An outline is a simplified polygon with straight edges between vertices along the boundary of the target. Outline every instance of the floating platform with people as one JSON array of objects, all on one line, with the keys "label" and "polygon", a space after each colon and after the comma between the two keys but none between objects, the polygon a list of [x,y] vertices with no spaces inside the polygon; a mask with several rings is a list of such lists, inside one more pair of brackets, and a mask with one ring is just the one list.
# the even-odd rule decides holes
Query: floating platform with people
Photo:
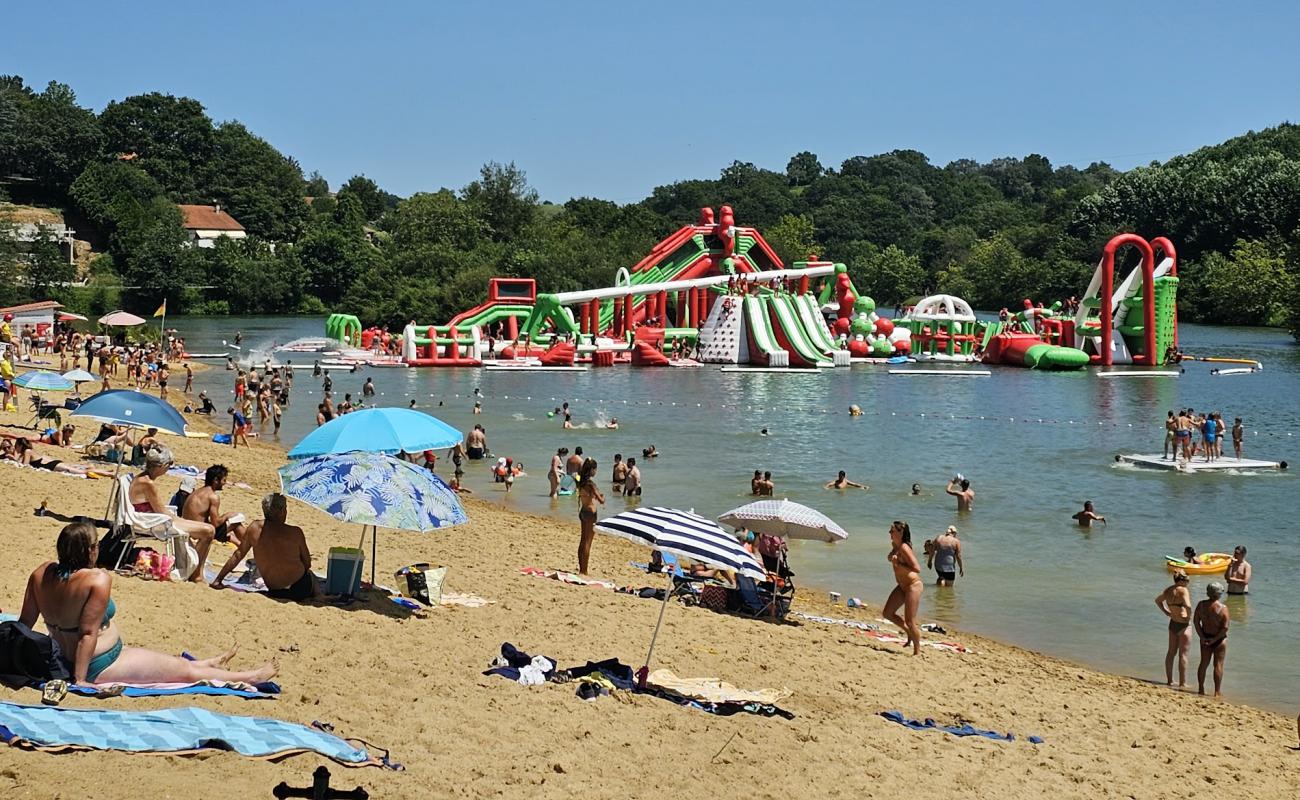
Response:
[{"label": "floating platform with people", "polygon": [[1190,473],[1281,471],[1288,469],[1288,462],[1226,457],[1210,461],[1206,461],[1195,458],[1189,460],[1173,459],[1157,454],[1119,454],[1115,456],[1116,462],[1143,468]]}]

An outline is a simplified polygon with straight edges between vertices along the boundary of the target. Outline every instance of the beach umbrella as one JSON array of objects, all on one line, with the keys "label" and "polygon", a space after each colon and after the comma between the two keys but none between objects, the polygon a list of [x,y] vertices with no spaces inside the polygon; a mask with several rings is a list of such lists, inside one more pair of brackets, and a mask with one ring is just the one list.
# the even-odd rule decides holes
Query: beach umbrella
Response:
[{"label": "beach umbrella", "polygon": [[120,389],[101,392],[85,400],[70,416],[87,417],[105,423],[143,429],[152,427],[164,432],[185,436],[185,419],[174,407],[159,398],[133,390]]},{"label": "beach umbrella", "polygon": [[344,454],[318,456],[292,461],[278,470],[284,493],[327,513],[339,520],[364,526],[358,550],[363,548],[367,526],[375,528],[372,539],[371,584],[375,581],[375,559],[377,552],[377,531],[380,527],[420,532],[450,527],[468,522],[468,518],[456,492],[429,470],[382,453],[353,452]]},{"label": "beach umbrella", "polygon": [[115,310],[99,318],[98,322],[103,325],[110,326],[116,326],[131,327],[145,324],[146,320],[137,316],[121,310]]},{"label": "beach umbrella", "polygon": [[[623,538],[638,544],[686,558],[713,568],[726,570],[759,580],[765,579],[767,574],[762,564],[729,533],[716,523],[693,512],[663,507],[647,507],[629,510],[598,522],[594,528],[599,532]],[[642,681],[647,672],[671,590],[671,576],[643,668],[639,674]]]},{"label": "beach umbrella", "polygon": [[77,321],[86,321],[88,317],[71,312],[59,312],[57,319],[62,322]]},{"label": "beach umbrella", "polygon": [[737,528],[745,528],[755,533],[784,538],[836,542],[846,539],[848,534],[844,529],[820,511],[786,499],[765,499],[750,503],[726,512],[718,518],[719,523]]},{"label": "beach umbrella", "polygon": [[34,370],[22,374],[13,379],[13,384],[34,391],[67,391],[74,388],[74,383],[57,373],[43,370]]},{"label": "beach umbrella", "polygon": [[98,377],[89,371],[77,368],[63,373],[62,377],[76,384],[91,381],[98,380]]},{"label": "beach umbrella", "polygon": [[[155,428],[163,432],[184,436],[186,421],[175,408],[161,399],[132,390],[104,390],[83,402],[69,415],[75,417],[85,417],[104,423],[140,429]],[[121,458],[115,467],[106,518],[111,508],[113,495],[117,490],[117,478],[121,468]]]},{"label": "beach umbrella", "polygon": [[308,458],[314,456],[358,451],[396,454],[401,452],[418,453],[427,450],[451,447],[463,441],[463,436],[457,429],[426,413],[406,408],[370,408],[339,416],[316,429],[299,442],[288,454],[289,459]]}]

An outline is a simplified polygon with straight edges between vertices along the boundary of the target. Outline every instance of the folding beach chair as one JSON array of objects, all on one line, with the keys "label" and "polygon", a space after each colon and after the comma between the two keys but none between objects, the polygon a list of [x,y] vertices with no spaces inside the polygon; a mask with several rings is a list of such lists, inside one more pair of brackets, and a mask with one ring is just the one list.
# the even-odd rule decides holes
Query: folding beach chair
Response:
[{"label": "folding beach chair", "polygon": [[698,600],[701,586],[708,583],[710,579],[692,575],[684,570],[676,556],[670,553],[659,551],[655,551],[652,555],[648,570],[653,573],[672,572],[672,589],[668,599],[681,598],[686,604],[695,604]]},{"label": "folding beach chair", "polygon": [[175,527],[173,518],[166,514],[136,511],[129,499],[129,490],[132,476],[122,475],[116,479],[118,485],[110,506],[109,517],[113,532],[120,535],[121,549],[113,568],[119,570],[128,553],[136,542],[147,541],[160,542],[168,553],[175,559],[175,567],[185,579],[202,566],[197,563],[197,553],[191,544],[187,534]]},{"label": "folding beach chair", "polygon": [[753,618],[782,619],[788,614],[794,593],[793,586],[787,583],[781,587],[774,581],[759,583],[747,576],[738,575],[735,590],[731,592],[729,609],[735,613]]}]

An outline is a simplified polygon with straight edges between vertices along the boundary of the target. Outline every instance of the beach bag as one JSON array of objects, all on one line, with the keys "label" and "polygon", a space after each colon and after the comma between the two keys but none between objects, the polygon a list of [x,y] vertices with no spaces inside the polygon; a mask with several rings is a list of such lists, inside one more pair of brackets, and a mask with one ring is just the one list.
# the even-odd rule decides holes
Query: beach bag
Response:
[{"label": "beach bag", "polygon": [[140,549],[137,554],[134,564],[137,571],[150,575],[153,579],[161,581],[169,581],[175,561],[174,557],[166,554],[159,553],[151,549]]},{"label": "beach bag", "polygon": [[428,606],[437,606],[441,600],[441,590],[448,568],[444,566],[434,567],[426,562],[404,567],[396,572],[395,576],[405,596],[412,598]]},{"label": "beach bag", "polygon": [[189,579],[201,566],[197,551],[188,536],[177,536],[169,540],[169,547],[172,552],[173,566],[172,572],[176,575],[174,579],[183,581]]},{"label": "beach bag", "polygon": [[710,584],[701,587],[699,598],[699,606],[718,612],[725,612],[728,608],[728,587]]}]

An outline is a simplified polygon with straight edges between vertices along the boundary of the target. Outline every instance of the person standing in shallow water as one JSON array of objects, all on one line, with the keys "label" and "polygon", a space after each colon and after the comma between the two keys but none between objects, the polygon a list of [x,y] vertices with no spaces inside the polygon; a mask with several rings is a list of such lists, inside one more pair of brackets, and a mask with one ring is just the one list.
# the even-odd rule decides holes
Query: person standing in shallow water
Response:
[{"label": "person standing in shallow water", "polygon": [[1173,687],[1173,664],[1176,656],[1178,660],[1179,688],[1186,688],[1186,673],[1191,636],[1191,598],[1188,588],[1189,578],[1186,572],[1180,569],[1174,572],[1173,584],[1165,589],[1155,600],[1156,606],[1169,618],[1168,629],[1168,646],[1165,661],[1166,685]]},{"label": "person standing in shallow water", "polygon": [[578,553],[579,572],[584,575],[588,574],[590,550],[595,532],[594,527],[597,517],[597,504],[603,505],[606,499],[596,486],[597,461],[588,457],[584,462],[578,475],[578,491],[580,503],[579,516],[581,531]]},{"label": "person standing in shallow water", "polygon": [[[921,639],[916,617],[919,603],[924,587],[920,574],[920,565],[912,548],[910,528],[906,522],[894,521],[889,531],[892,547],[887,559],[892,567],[897,585],[888,596],[882,612],[884,617],[908,633],[904,647],[912,646],[914,655],[919,655]],[[900,607],[904,610],[901,619],[897,613]]]},{"label": "person standing in shallow water", "polygon": [[1198,668],[1198,692],[1203,695],[1205,691],[1205,678],[1207,670],[1212,660],[1213,664],[1214,697],[1220,697],[1224,667],[1226,659],[1226,643],[1230,621],[1227,607],[1220,601],[1224,591],[1223,585],[1216,581],[1207,586],[1207,599],[1198,603],[1193,615],[1193,623],[1200,640],[1200,662]]}]

